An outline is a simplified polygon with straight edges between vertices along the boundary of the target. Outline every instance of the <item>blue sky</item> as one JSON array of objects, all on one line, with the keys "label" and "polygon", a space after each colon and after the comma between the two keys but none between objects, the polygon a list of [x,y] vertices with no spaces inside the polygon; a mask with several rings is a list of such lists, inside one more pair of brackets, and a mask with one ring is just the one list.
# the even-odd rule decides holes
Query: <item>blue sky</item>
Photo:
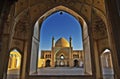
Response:
[{"label": "blue sky", "polygon": [[78,49],[83,49],[82,42],[82,35],[81,26],[77,20],[71,15],[67,13],[62,11],[63,14],[60,14],[60,10],[59,12],[57,12],[51,15],[46,19],[44,21],[42,24],[42,26],[40,30],[40,51],[41,49],[44,50],[50,50],[52,45],[52,38],[54,35],[55,41],[56,42],[59,38],[63,37],[69,41],[69,38],[71,35],[72,39],[72,43],[73,49],[80,50]]}]

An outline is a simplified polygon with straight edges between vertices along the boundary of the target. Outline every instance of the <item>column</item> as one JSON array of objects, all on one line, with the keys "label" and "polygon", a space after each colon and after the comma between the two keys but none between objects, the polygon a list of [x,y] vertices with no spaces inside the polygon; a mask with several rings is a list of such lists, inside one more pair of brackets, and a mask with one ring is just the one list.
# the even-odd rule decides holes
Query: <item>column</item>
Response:
[{"label": "column", "polygon": [[108,67],[111,68],[112,68],[112,65],[111,54],[108,54]]},{"label": "column", "polygon": [[[111,0],[105,0],[106,6],[107,16],[108,22],[109,24],[107,28],[108,28],[109,35],[108,35],[110,47],[112,56],[114,73],[115,79],[120,79],[120,74],[119,76],[120,72],[120,52],[119,54],[120,50],[120,36],[119,38],[120,30],[119,32],[120,26],[119,28],[120,24],[120,12],[118,11],[119,9],[119,4],[120,6],[119,0],[113,0],[115,1]],[[116,16],[113,16],[114,15]]]},{"label": "column", "polygon": [[55,53],[53,46],[52,48],[51,57],[51,61],[52,63],[51,67],[55,67],[55,61],[56,61],[54,57],[54,51]]},{"label": "column", "polygon": [[73,50],[72,52],[72,47],[70,47],[69,52],[69,67],[72,67],[73,65],[73,61],[72,58],[73,60],[72,55]]},{"label": "column", "polygon": [[15,69],[16,57],[15,59],[14,53],[12,59],[11,69]]},{"label": "column", "polygon": [[95,58],[94,56],[95,60],[96,72],[96,79],[103,79],[102,72],[102,65],[100,63],[100,55],[98,51],[98,48],[97,43],[98,42],[94,41],[94,50]]},{"label": "column", "polygon": [[2,49],[0,53],[0,79],[5,79],[7,74],[8,65],[9,59],[9,42],[10,38],[9,40],[9,35],[3,35],[2,38],[2,45],[1,49]]},{"label": "column", "polygon": [[[27,61],[29,55],[28,54],[27,55],[28,51],[27,47],[28,49],[27,45],[28,45],[26,41],[24,41],[24,46],[23,53],[21,61],[20,76],[20,79],[26,79],[26,76],[29,75],[29,71],[28,73],[29,69],[30,65],[29,67],[30,63],[29,65]],[[27,72],[27,73],[26,74],[26,72]]]}]

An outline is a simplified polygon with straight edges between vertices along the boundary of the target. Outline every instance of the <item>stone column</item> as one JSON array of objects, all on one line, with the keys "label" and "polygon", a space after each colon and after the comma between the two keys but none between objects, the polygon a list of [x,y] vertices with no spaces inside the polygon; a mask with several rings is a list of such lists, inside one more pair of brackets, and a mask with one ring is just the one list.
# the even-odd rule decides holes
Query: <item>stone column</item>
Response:
[{"label": "stone column", "polygon": [[[28,47],[27,47],[28,44],[27,43],[26,41],[24,41],[24,47],[23,48],[25,48],[23,49],[23,55],[21,60],[21,68],[20,68],[20,79],[26,79],[26,75],[29,75],[29,72],[27,72],[29,68],[29,64],[27,64],[28,54],[27,53],[28,52],[28,49],[27,49]],[[27,72],[27,73],[26,72]]]},{"label": "stone column", "polygon": [[0,53],[0,79],[6,79],[7,71],[9,59],[9,39],[10,41],[9,37],[10,38],[9,34],[7,35],[3,35],[2,38],[2,48],[1,46],[2,49]]},{"label": "stone column", "polygon": [[51,60],[52,64],[51,67],[55,67],[55,60],[54,56],[55,52],[53,46],[52,48],[51,56]]},{"label": "stone column", "polygon": [[8,60],[9,56],[9,45],[10,47],[9,43],[10,45],[10,40],[11,36],[8,32],[8,34],[4,34],[3,32],[4,28],[4,25],[7,19],[9,12],[11,8],[11,5],[14,4],[15,0],[7,1],[9,0],[4,0],[4,1],[0,15],[0,79],[6,79],[8,64],[9,58]]},{"label": "stone column", "polygon": [[120,1],[118,0],[113,0],[115,1],[111,0],[105,0],[106,5],[107,17],[109,25],[108,24],[108,28],[109,36],[108,34],[109,41],[111,52],[113,62],[113,66],[115,79],[120,79],[120,74],[119,76],[120,72],[120,52],[119,54],[120,50],[120,36],[119,38],[120,30],[119,32],[120,26],[120,13],[119,9],[120,3],[119,4]]},{"label": "stone column", "polygon": [[98,51],[98,46],[96,41],[94,41],[94,50],[95,58],[94,56],[95,61],[96,71],[96,79],[103,79],[102,73],[102,69],[101,71],[102,67],[100,63],[100,55]]},{"label": "stone column", "polygon": [[15,67],[16,59],[14,55],[12,58],[12,60],[11,69],[15,69]]},{"label": "stone column", "polygon": [[87,38],[83,39],[84,49],[84,70],[85,74],[89,74],[92,75],[92,68],[94,64],[92,64],[92,62],[95,61],[91,59],[95,56],[91,55],[92,53],[90,48],[90,44],[89,37],[88,35]]},{"label": "stone column", "polygon": [[72,52],[72,47],[70,47],[69,52],[69,67],[70,67],[74,66],[72,65],[73,61],[72,58],[72,54],[73,50]]}]

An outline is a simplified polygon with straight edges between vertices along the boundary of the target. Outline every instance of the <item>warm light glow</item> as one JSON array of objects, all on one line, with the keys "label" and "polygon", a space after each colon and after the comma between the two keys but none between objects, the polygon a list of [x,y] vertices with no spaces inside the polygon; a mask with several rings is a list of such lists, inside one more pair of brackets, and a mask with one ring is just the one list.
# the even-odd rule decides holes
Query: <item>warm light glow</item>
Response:
[{"label": "warm light glow", "polygon": [[59,58],[64,59],[64,56],[63,55]]},{"label": "warm light glow", "polygon": [[21,60],[21,56],[19,52],[15,49],[16,50],[11,51],[10,54],[8,66],[8,70],[16,69],[20,69]]},{"label": "warm light glow", "polygon": [[44,67],[45,59],[39,59],[38,62],[38,68],[40,68]]},{"label": "warm light glow", "polygon": [[102,53],[110,52],[110,50],[108,49],[104,49],[106,50]]},{"label": "warm light glow", "polygon": [[61,38],[59,39],[58,39],[55,45],[57,47],[70,47],[69,43],[65,38]]}]

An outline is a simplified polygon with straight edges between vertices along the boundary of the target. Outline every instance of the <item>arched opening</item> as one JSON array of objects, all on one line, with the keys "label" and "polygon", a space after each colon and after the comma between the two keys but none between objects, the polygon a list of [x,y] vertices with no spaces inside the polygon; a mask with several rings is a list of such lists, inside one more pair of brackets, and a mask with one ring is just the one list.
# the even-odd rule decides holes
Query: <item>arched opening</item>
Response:
[{"label": "arched opening", "polygon": [[[32,44],[31,60],[30,71],[33,72],[37,72],[37,58],[38,54],[39,44],[41,45],[42,41],[41,43],[41,36],[42,36],[41,34],[42,24],[48,17],[49,16],[55,13],[60,12],[60,14],[61,16],[67,13],[68,14],[76,19],[76,22],[77,20],[79,24],[81,24],[79,27],[79,28],[76,29],[80,30],[80,28],[81,28],[81,31],[78,32],[81,32],[82,35],[80,35],[78,34],[80,33],[75,34],[82,37],[83,45],[83,50],[85,50],[81,53],[83,53],[82,57],[80,56],[79,55],[76,57],[80,58],[81,57],[82,59],[83,62],[84,60],[84,69],[87,74],[92,75],[91,61],[90,44],[90,38],[88,32],[88,28],[86,23],[84,19],[79,15],[73,11],[63,6],[59,6],[57,7],[56,7],[49,11],[44,14],[46,15],[41,16],[37,22],[36,23],[34,27],[34,30]],[[53,49],[54,48],[54,37],[53,37],[51,42],[53,43],[50,45],[53,45],[49,48],[52,48],[52,52],[52,54],[50,50],[44,50],[46,51],[40,50],[44,53],[46,52],[47,53],[51,53],[51,67],[55,67],[56,66],[55,63],[56,63],[54,55],[55,54],[60,50],[59,47],[59,46],[63,46],[64,47],[64,45],[61,45],[57,44],[56,50]],[[68,52],[67,50],[67,53],[70,52],[71,52],[71,54],[67,54],[70,55],[65,57],[67,57],[69,57],[65,59],[67,60],[65,61],[67,62],[63,62],[68,65],[67,66],[73,67],[74,65],[73,61],[71,60],[70,60],[70,56],[72,58],[74,57],[72,57],[73,55],[72,52],[73,48],[71,43],[72,39],[71,37],[69,38],[69,42],[68,43],[64,42],[68,45],[65,45],[65,48],[67,48]],[[42,54],[40,55],[43,56],[40,60],[43,59],[43,61],[45,57],[44,56],[44,54]],[[50,31],[46,31],[46,30],[43,32],[49,32],[46,34],[51,34],[51,32]],[[77,51],[77,50],[73,52],[74,53],[80,53],[80,51]],[[59,31],[59,28],[63,27],[61,26],[60,26],[55,30]],[[72,25],[74,32],[76,31],[74,29],[77,27],[73,26]],[[69,34],[69,35],[66,34],[67,36],[72,36],[72,35]],[[51,26],[47,27],[46,28],[46,29],[50,27]],[[58,36],[61,36],[59,33]],[[70,46],[69,48],[66,46]],[[61,61],[57,62],[57,65],[59,62]],[[82,28],[81,26],[84,26]],[[50,36],[49,40],[51,38]],[[81,40],[77,41],[79,42]],[[61,13],[62,11],[62,15]],[[63,18],[62,20],[64,20]],[[67,21],[66,23],[68,23]],[[40,34],[40,38],[39,36]],[[45,34],[44,36],[46,36]],[[77,37],[76,35],[75,37]],[[46,40],[45,42],[47,42]],[[49,44],[48,42],[47,44]],[[79,44],[81,43],[79,43],[77,43]],[[66,49],[64,49],[62,49],[64,50]],[[69,59],[68,61],[67,59],[68,59]],[[72,61],[72,63],[70,62]],[[63,41],[63,38],[62,39]]]},{"label": "arched opening", "polygon": [[84,66],[84,62],[82,61],[80,61],[79,65],[82,69]]},{"label": "arched opening", "polygon": [[64,61],[60,61],[59,64],[60,67],[64,67],[65,65]]},{"label": "arched opening", "polygon": [[10,52],[8,66],[7,75],[7,79],[18,78],[19,78],[20,74],[21,62],[21,55],[19,51],[15,49],[11,51]]},{"label": "arched opening", "polygon": [[[86,68],[86,70],[88,70],[90,69],[87,69],[87,67]],[[87,57],[85,58],[90,58],[88,60],[91,58]],[[86,65],[85,66],[87,66],[87,64],[86,62]],[[86,10],[85,10],[86,12],[88,11]],[[90,42],[86,42],[88,43]],[[98,1],[98,3],[99,3],[99,2]],[[91,9],[91,11],[92,11],[92,10]],[[62,13],[61,12],[61,14],[62,14]],[[89,45],[90,44],[88,44],[88,45]],[[89,48],[88,47],[88,49],[89,49]],[[89,52],[89,51],[88,50],[88,52]],[[86,56],[86,55],[85,54],[85,56]],[[116,55],[115,54],[115,56],[116,56]],[[34,59],[34,58],[33,57],[33,59]],[[86,59],[86,61],[87,61],[87,60]],[[34,61],[33,60],[33,62],[34,62]],[[35,64],[36,64],[36,63],[35,62]],[[31,69],[32,69],[32,68],[31,67]],[[36,68],[35,67],[35,69],[36,69]],[[90,71],[88,71],[88,72],[89,72]]]},{"label": "arched opening", "polygon": [[50,60],[47,60],[46,63],[46,67],[50,67]]},{"label": "arched opening", "polygon": [[79,67],[79,61],[78,60],[74,60],[74,67]]},{"label": "arched opening", "polygon": [[63,60],[64,58],[63,54],[62,56],[61,54],[60,59]]},{"label": "arched opening", "polygon": [[107,77],[107,76],[112,78],[113,79],[114,79],[113,63],[112,60],[111,51],[109,49],[105,49],[102,53],[101,55],[101,59],[102,71],[103,77]]}]

